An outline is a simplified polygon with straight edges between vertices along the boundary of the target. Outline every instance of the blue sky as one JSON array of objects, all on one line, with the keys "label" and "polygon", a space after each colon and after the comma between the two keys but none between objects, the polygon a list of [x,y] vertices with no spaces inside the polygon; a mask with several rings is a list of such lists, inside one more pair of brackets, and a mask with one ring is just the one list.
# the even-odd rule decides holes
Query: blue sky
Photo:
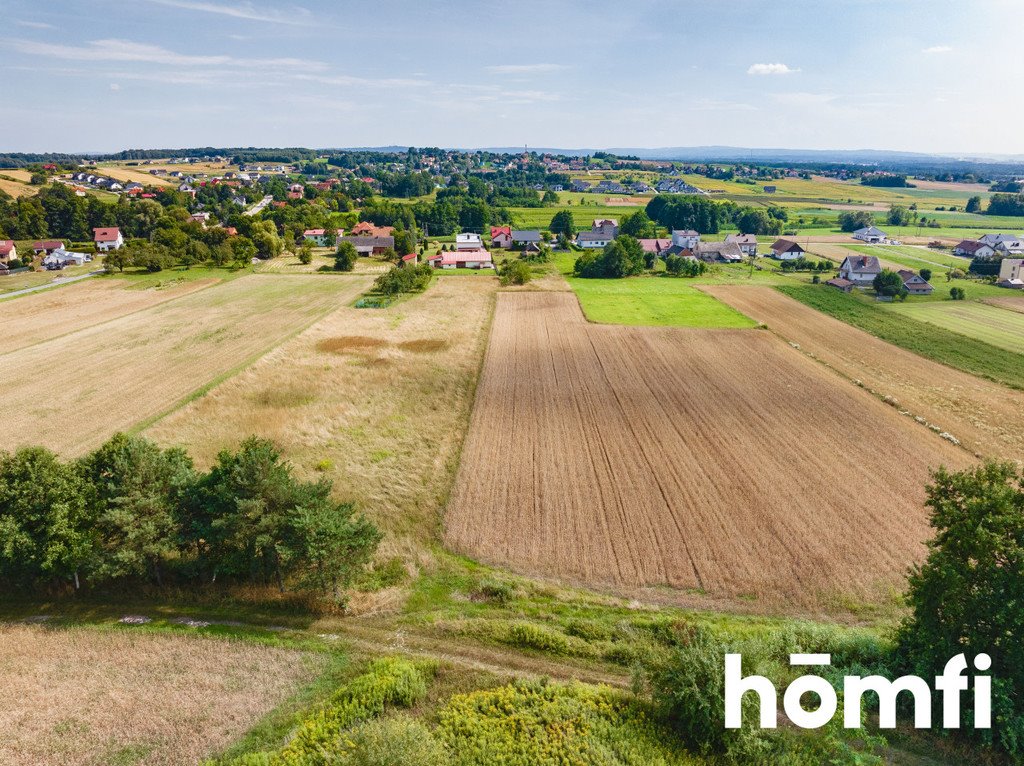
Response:
[{"label": "blue sky", "polygon": [[589,0],[378,0],[371,2],[304,0],[0,0],[0,151],[106,151],[132,147],[429,145],[462,146],[656,147],[719,144],[754,147],[899,149],[916,151],[1024,153],[1019,124],[1024,115],[1024,59],[1015,38],[1024,26],[1024,4],[1016,0],[774,0]]}]

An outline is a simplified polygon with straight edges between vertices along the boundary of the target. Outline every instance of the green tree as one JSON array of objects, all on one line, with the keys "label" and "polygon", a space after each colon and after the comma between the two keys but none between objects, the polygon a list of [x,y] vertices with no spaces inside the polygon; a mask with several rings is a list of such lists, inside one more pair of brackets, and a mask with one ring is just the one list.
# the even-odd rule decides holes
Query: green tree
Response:
[{"label": "green tree", "polygon": [[313,257],[313,246],[308,240],[304,240],[298,247],[297,257],[300,263],[304,265],[308,265],[312,263]]},{"label": "green tree", "polygon": [[228,241],[233,255],[233,260],[239,268],[245,267],[251,263],[252,259],[257,256],[257,250],[255,245],[252,240],[244,236],[237,236]]},{"label": "green tree", "polygon": [[890,208],[887,215],[887,223],[894,226],[906,226],[910,224],[911,220],[911,214],[907,207],[893,204]]},{"label": "green tree", "polygon": [[334,269],[338,271],[352,271],[358,259],[358,254],[353,243],[346,241],[342,241],[338,246],[335,256],[335,260]]},{"label": "green tree", "polygon": [[653,237],[655,233],[655,225],[644,210],[639,210],[634,213],[626,216],[622,219],[620,227],[620,233],[637,238],[646,238]]},{"label": "green tree", "polygon": [[873,279],[873,288],[878,295],[890,297],[895,297],[907,292],[903,282],[899,274],[888,269],[884,269]]},{"label": "green tree", "polygon": [[574,236],[576,231],[572,213],[567,210],[559,210],[553,217],[549,225],[549,229],[552,233],[570,238]]},{"label": "green tree", "polygon": [[919,276],[926,281],[930,281],[932,276],[932,270],[928,268],[922,268],[919,272]]},{"label": "green tree", "polygon": [[966,204],[965,211],[968,213],[982,213],[982,199],[978,194],[969,198]]},{"label": "green tree", "polygon": [[842,231],[847,232],[852,232],[856,230],[874,225],[874,220],[870,212],[866,211],[847,211],[839,214],[838,218],[838,222]]},{"label": "green tree", "polygon": [[532,274],[527,263],[519,259],[506,258],[499,267],[498,272],[501,284],[506,286],[511,285],[523,285],[529,282],[532,278]]},{"label": "green tree", "polygon": [[[906,671],[927,678],[937,676],[950,658],[965,652],[968,664],[981,652],[992,658],[993,728],[987,732],[966,725],[960,730],[969,736],[991,739],[1014,758],[1024,757],[1024,643],[1019,639],[1024,633],[1024,488],[1024,477],[1013,464],[991,462],[959,472],[936,471],[926,492],[934,536],[928,544],[928,558],[912,570],[907,598],[911,613],[897,633],[898,655]],[[961,696],[967,711],[973,711],[973,694]]]}]

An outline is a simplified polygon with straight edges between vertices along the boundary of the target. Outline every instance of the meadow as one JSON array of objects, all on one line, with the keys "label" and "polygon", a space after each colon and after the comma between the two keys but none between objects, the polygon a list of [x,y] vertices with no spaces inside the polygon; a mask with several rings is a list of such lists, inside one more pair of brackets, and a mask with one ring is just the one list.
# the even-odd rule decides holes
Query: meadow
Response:
[{"label": "meadow", "polygon": [[992,305],[975,301],[942,301],[944,302],[892,304],[887,309],[912,319],[951,331],[1020,355],[1024,349],[1024,314]]}]

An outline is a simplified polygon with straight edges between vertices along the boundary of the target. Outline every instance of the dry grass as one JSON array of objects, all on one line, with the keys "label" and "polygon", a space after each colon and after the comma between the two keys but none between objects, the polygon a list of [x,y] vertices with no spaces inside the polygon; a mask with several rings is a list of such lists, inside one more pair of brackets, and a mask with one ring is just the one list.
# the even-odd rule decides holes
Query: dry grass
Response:
[{"label": "dry grass", "polygon": [[[291,255],[285,255],[262,262],[255,267],[256,273],[291,274],[308,274],[320,272],[324,270],[333,270],[335,262],[333,248],[316,248],[311,263],[302,265],[297,256]],[[391,264],[378,258],[358,258],[352,273],[357,275],[368,274],[378,275],[387,271],[392,268]],[[344,273],[340,273],[335,276],[349,276]]]},{"label": "dry grass", "polygon": [[90,279],[56,290],[44,291],[19,298],[15,310],[11,310],[4,322],[4,335],[0,337],[0,354],[6,353],[130,314],[189,294],[215,283],[216,279],[196,280],[158,289],[154,288],[143,290],[133,289],[124,281]]},{"label": "dry grass", "polygon": [[[34,194],[42,187],[29,185],[18,181],[0,177],[0,191],[4,192],[16,199],[23,196],[29,196]],[[12,176],[14,171],[0,169],[0,175]]]},{"label": "dry grass", "polygon": [[522,571],[623,589],[664,585],[721,600],[755,600],[765,608],[816,609],[837,594],[869,600],[882,589],[901,584],[907,565],[921,557],[929,530],[922,502],[929,468],[945,463],[959,468],[970,461],[965,453],[799,354],[769,333],[753,330],[701,330],[605,326],[585,323],[573,295],[538,293],[501,294],[461,466],[446,519],[446,541],[459,551]]},{"label": "dry grass", "polygon": [[211,462],[219,450],[234,446],[251,433],[272,439],[306,477],[325,476],[334,480],[337,498],[353,501],[388,532],[381,555],[400,555],[411,561],[426,561],[424,544],[438,538],[440,515],[455,471],[486,339],[486,329],[492,309],[496,280],[438,279],[425,293],[383,309],[338,309],[237,376],[147,429],[146,435],[162,443],[185,445],[203,466]]},{"label": "dry grass", "polygon": [[968,449],[986,456],[1024,461],[1024,394],[929,360],[889,344],[863,331],[814,310],[770,288],[737,286],[705,286],[706,291],[753,318],[768,325],[770,329],[832,367],[848,378],[861,381],[867,388],[894,399],[897,406],[936,425],[958,438]]},{"label": "dry grass", "polygon": [[181,180],[177,179],[155,176],[146,171],[118,166],[101,166],[90,172],[124,183],[134,182],[149,186],[167,187],[180,185]]},{"label": "dry grass", "polygon": [[1024,295],[1010,295],[1006,297],[998,297],[986,299],[983,302],[988,304],[1020,313],[1024,313]]},{"label": "dry grass", "polygon": [[39,627],[0,626],[0,763],[24,766],[98,766],[115,763],[169,766],[194,764],[235,740],[303,683],[310,681],[322,661],[315,655],[212,639],[86,629],[50,630]]},{"label": "dry grass", "polygon": [[0,426],[0,449],[38,443],[67,455],[77,455],[97,445],[116,431],[130,428],[171,409],[198,390],[244,366],[368,287],[370,280],[357,278],[339,280],[321,277],[277,277],[260,275],[243,277],[166,303],[0,356],[0,378],[5,382],[5,415]]}]

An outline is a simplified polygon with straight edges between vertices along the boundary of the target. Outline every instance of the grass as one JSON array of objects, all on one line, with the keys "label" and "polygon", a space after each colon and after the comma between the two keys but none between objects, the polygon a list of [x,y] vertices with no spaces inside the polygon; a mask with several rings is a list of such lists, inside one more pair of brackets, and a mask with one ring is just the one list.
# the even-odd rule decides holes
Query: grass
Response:
[{"label": "grass", "polygon": [[798,285],[779,285],[778,290],[806,305],[857,327],[883,340],[932,360],[1016,389],[1024,389],[1024,355],[996,346],[963,333],[915,319],[909,312],[895,311],[870,301],[866,297],[843,293],[824,286]]},{"label": "grass", "polygon": [[907,304],[892,304],[887,309],[921,322],[949,330],[1006,350],[1020,354],[1024,349],[1024,314],[975,301],[944,301],[938,302]]},{"label": "grass", "polygon": [[927,267],[937,274],[955,268],[967,271],[970,265],[970,259],[961,258],[934,250],[911,246],[886,246],[856,245],[852,244],[843,246],[855,252],[894,262],[916,270]]},{"label": "grass", "polygon": [[56,286],[60,285],[61,281],[73,277],[85,275],[102,267],[99,260],[85,263],[81,266],[71,266],[59,271],[39,271],[21,272],[0,278],[0,300],[5,294],[29,288],[45,286],[52,283]]},{"label": "grass", "polygon": [[688,284],[689,280],[674,277],[649,275],[622,279],[584,279],[571,276],[574,253],[558,255],[556,264],[577,296],[588,320],[595,323],[641,326],[664,326],[718,328],[755,328],[756,323],[723,303]]}]

